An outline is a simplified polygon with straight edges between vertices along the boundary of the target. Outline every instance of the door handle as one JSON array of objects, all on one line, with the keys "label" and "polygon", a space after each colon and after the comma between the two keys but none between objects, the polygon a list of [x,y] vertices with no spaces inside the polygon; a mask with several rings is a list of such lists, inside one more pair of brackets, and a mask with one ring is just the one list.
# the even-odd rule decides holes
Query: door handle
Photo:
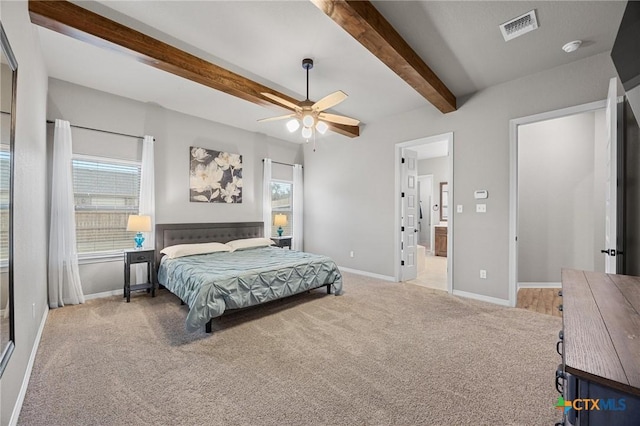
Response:
[{"label": "door handle", "polygon": [[616,250],[614,249],[608,249],[604,250],[604,249],[600,252],[608,255],[614,257],[616,256]]}]

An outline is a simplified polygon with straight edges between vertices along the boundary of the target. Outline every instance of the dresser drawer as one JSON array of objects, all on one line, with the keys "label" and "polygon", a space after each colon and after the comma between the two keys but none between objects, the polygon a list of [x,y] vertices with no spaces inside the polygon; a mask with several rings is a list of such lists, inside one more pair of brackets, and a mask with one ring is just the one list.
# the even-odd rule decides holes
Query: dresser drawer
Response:
[{"label": "dresser drawer", "polygon": [[135,263],[152,262],[154,257],[154,250],[143,250],[141,251],[127,251],[126,254],[128,259],[128,263],[132,264]]}]

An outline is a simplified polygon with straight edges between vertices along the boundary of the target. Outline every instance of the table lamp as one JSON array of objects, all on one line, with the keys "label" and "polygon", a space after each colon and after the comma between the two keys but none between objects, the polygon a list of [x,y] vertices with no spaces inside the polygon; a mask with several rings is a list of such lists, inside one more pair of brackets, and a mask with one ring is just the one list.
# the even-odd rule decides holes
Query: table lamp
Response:
[{"label": "table lamp", "polygon": [[278,226],[277,233],[278,233],[278,237],[282,237],[283,230],[282,226],[286,226],[287,224],[287,216],[284,214],[276,214],[274,218],[274,226]]},{"label": "table lamp", "polygon": [[128,218],[127,231],[133,231],[137,233],[134,238],[135,246],[135,250],[141,250],[143,247],[143,243],[145,239],[142,232],[151,232],[151,217],[146,215],[130,215]]}]

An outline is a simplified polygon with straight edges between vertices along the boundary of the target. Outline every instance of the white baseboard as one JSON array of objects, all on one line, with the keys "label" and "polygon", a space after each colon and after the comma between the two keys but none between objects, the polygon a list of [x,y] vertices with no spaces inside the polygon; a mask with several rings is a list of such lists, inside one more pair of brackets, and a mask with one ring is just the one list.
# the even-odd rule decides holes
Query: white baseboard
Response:
[{"label": "white baseboard", "polygon": [[18,420],[27,390],[36,355],[38,350],[44,327],[48,316],[49,308],[46,307],[37,333],[34,342],[28,363],[18,397],[13,410],[9,423],[10,426],[16,426]]},{"label": "white baseboard", "polygon": [[519,282],[518,281],[517,286],[518,289],[523,288],[561,288],[562,286],[561,282]]},{"label": "white baseboard", "polygon": [[502,299],[483,295],[462,291],[454,289],[452,293],[454,296],[458,296],[487,302],[499,305],[506,306],[510,306],[510,303],[508,299]]},{"label": "white baseboard", "polygon": [[119,290],[114,290],[105,292],[97,293],[86,295],[84,296],[85,300],[89,300],[94,299],[108,297],[118,295],[123,295],[123,290],[121,289],[117,289]]},{"label": "white baseboard", "polygon": [[342,271],[373,278],[381,279],[382,280],[396,282],[395,278],[394,277],[378,274],[365,271],[358,270],[340,266],[338,266],[339,270]]}]

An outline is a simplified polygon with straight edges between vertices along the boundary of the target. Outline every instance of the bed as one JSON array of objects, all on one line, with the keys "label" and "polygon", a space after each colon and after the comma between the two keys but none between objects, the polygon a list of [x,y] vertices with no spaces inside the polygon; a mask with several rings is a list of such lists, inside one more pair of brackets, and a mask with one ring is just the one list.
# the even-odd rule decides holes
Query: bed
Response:
[{"label": "bed", "polygon": [[342,277],[334,261],[326,256],[268,246],[208,253],[172,258],[161,253],[163,249],[177,245],[211,243],[227,243],[234,240],[257,239],[263,236],[263,222],[230,223],[156,224],[155,241],[158,282],[190,307],[186,320],[186,329],[194,332],[203,326],[209,334],[212,330],[212,321],[226,312],[257,305],[326,286],[328,294],[340,295],[342,291]]}]

